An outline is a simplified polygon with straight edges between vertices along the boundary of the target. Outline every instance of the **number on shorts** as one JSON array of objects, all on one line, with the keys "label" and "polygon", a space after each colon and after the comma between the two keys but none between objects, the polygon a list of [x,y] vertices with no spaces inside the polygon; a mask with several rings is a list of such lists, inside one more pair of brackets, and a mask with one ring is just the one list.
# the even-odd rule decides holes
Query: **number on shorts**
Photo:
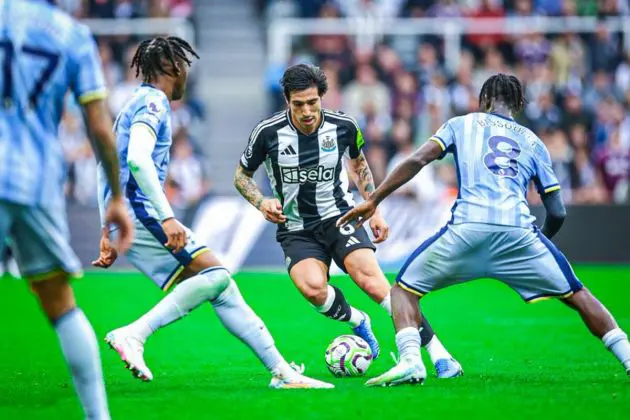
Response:
[{"label": "number on shorts", "polygon": [[494,174],[498,176],[515,177],[518,173],[518,164],[517,159],[521,152],[521,150],[517,142],[507,137],[501,136],[493,136],[488,141],[491,151],[484,156],[484,163],[489,170]]},{"label": "number on shorts", "polygon": [[346,236],[351,235],[356,231],[355,227],[349,224],[346,225],[341,227],[340,226],[339,230],[341,234]]}]

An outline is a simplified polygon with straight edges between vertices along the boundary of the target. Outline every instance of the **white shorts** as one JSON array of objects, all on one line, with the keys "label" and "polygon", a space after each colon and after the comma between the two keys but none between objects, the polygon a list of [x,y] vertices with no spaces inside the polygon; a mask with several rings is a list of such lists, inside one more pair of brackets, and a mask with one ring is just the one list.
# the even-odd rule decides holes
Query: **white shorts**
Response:
[{"label": "white shorts", "polygon": [[536,228],[524,228],[468,223],[455,225],[449,224],[419,246],[408,259],[399,273],[397,281],[402,288],[421,296],[429,292],[475,279],[489,277],[503,282],[512,288],[527,302],[554,297],[567,297],[584,287],[574,273],[567,259],[557,247]]},{"label": "white shorts", "polygon": [[0,253],[4,252],[5,247],[10,241],[16,254],[16,260],[22,276],[32,281],[45,280],[60,272],[64,272],[76,277],[80,276],[82,267],[80,262],[70,246],[70,236],[64,207],[48,208],[22,205],[0,200]]},{"label": "white shorts", "polygon": [[175,253],[164,245],[168,241],[160,223],[156,219],[145,218],[141,221],[134,217],[135,235],[133,243],[126,256],[135,267],[154,281],[162,290],[167,291],[177,279],[186,266],[190,264],[194,258],[209,250],[206,246],[198,243],[192,231],[187,228],[187,245],[182,251]]}]

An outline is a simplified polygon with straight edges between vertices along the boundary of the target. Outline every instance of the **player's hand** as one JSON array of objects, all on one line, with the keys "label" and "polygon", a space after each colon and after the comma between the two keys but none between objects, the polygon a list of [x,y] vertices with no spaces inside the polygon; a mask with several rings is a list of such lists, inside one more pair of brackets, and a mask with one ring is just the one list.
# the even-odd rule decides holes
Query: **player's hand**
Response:
[{"label": "player's hand", "polygon": [[114,263],[118,256],[118,252],[115,247],[112,246],[109,236],[109,232],[105,232],[101,237],[99,249],[100,249],[99,255],[98,259],[92,261],[92,265],[98,267],[104,268],[108,268]]},{"label": "player's hand", "polygon": [[385,241],[388,237],[389,231],[389,227],[387,223],[380,213],[377,208],[374,214],[371,218],[369,224],[372,232],[375,238],[374,243],[378,244]]},{"label": "player's hand", "polygon": [[109,225],[114,225],[118,227],[118,237],[116,247],[118,252],[125,253],[131,245],[134,235],[134,230],[132,222],[129,216],[127,208],[122,198],[113,198],[109,203],[105,216],[105,223]]},{"label": "player's hand", "polygon": [[259,209],[265,218],[265,219],[273,223],[282,223],[286,222],[287,218],[282,212],[282,206],[279,200],[275,198],[263,199]]},{"label": "player's hand", "polygon": [[187,244],[187,233],[185,227],[178,221],[174,218],[170,218],[163,221],[162,224],[163,229],[167,237],[166,247],[172,249],[176,253],[184,249]]},{"label": "player's hand", "polygon": [[375,203],[371,200],[367,200],[359,205],[352,209],[342,217],[338,219],[337,224],[336,222],[337,227],[342,227],[352,222],[356,222],[357,227],[360,227],[364,222],[372,217],[376,211],[377,207]]}]

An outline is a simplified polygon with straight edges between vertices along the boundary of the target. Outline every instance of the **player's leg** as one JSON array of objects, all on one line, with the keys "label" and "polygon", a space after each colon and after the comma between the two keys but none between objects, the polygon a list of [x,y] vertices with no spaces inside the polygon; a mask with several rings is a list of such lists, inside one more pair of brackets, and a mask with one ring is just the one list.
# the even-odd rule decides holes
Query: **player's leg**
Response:
[{"label": "player's leg", "polygon": [[630,374],[630,345],[627,334],[619,327],[611,314],[588,289],[583,288],[562,301],[578,312],[582,318],[585,324],[593,335],[602,340],[605,347],[610,350],[623,366],[629,376]]},{"label": "player's leg", "polygon": [[[390,297],[390,285],[379,265],[367,233],[362,226],[353,235],[359,243],[346,248],[347,236],[345,241],[341,241],[343,247],[335,246],[335,261],[342,261],[342,269],[348,273],[358,286],[391,315],[392,313]],[[420,329],[420,333],[422,346],[426,349],[436,370],[437,377],[444,379],[459,376],[463,373],[461,366],[449,353],[435,334],[427,319],[423,317]]]},{"label": "player's leg", "polygon": [[357,327],[364,319],[364,314],[349,304],[340,289],[328,283],[330,258],[326,251],[324,244],[317,239],[314,233],[301,232],[297,233],[290,232],[280,235],[278,239],[284,252],[289,274],[296,287],[300,292],[314,307],[321,314],[331,319],[348,323],[353,328]]},{"label": "player's leg", "polygon": [[[144,380],[152,380],[152,374],[146,365],[142,356],[144,343],[149,336],[159,329],[184,317],[194,309],[207,302],[212,304],[220,320],[227,329],[249,346],[273,375],[274,379],[272,385],[279,388],[301,387],[322,388],[330,387],[329,385],[297,374],[284,359],[277,350],[273,339],[263,322],[244,301],[236,284],[217,258],[205,247],[198,247],[191,232],[186,251],[174,258],[157,242],[159,246],[149,247],[148,242],[141,246],[133,246],[128,255],[134,264],[152,277],[155,282],[165,286],[176,282],[175,289],[137,321],[109,333],[106,339],[118,352],[137,376]],[[142,229],[138,229],[136,236],[141,241],[146,239]],[[154,263],[150,266],[144,264],[152,259]],[[160,258],[155,260],[159,248]],[[162,273],[179,273],[174,275]],[[160,261],[161,267],[155,261]]]},{"label": "player's leg", "polygon": [[396,343],[400,357],[396,366],[383,374],[368,381],[367,386],[388,386],[401,384],[422,382],[426,377],[426,370],[420,357],[421,337],[418,330],[422,324],[422,315],[418,300],[426,293],[479,277],[480,267],[476,257],[479,247],[479,238],[469,236],[461,226],[448,225],[420,245],[411,255],[398,274],[395,284],[391,291],[392,316],[396,332]]},{"label": "player's leg", "polygon": [[578,280],[567,259],[557,247],[539,231],[521,230],[511,230],[497,235],[494,246],[498,251],[497,260],[493,263],[497,278],[501,279],[517,291],[525,301],[530,302],[556,297],[578,312],[593,335],[601,339],[606,347],[612,352],[630,375],[630,345],[626,334],[619,327],[609,312]]},{"label": "player's leg", "polygon": [[[22,208],[16,216],[13,232],[13,236],[17,259],[20,270],[29,281],[34,292],[58,336],[63,355],[70,369],[74,385],[86,417],[90,419],[109,419],[106,395],[98,346],[94,332],[89,322],[83,313],[76,305],[74,295],[68,280],[68,273],[80,272],[80,264],[68,244],[68,232],[63,209],[46,210],[34,208]],[[0,242],[4,241],[2,233],[0,233]]]}]

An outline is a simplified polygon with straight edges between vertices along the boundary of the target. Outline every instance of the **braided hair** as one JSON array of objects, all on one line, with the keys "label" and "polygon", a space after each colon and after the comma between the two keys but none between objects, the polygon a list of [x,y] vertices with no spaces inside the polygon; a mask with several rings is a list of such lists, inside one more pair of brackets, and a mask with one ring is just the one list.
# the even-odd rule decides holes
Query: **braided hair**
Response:
[{"label": "braided hair", "polygon": [[172,36],[167,37],[159,37],[142,41],[138,47],[132,60],[130,67],[136,69],[136,77],[138,77],[141,73],[145,82],[150,82],[155,80],[160,73],[174,77],[178,76],[180,72],[177,66],[177,62],[183,62],[190,66],[192,61],[189,55],[199,59],[199,56],[188,42],[178,37]]},{"label": "braided hair", "polygon": [[514,75],[497,74],[490,77],[482,86],[479,97],[479,105],[482,110],[490,110],[496,100],[504,103],[512,113],[517,113],[521,111],[525,103],[524,90],[520,81]]}]

